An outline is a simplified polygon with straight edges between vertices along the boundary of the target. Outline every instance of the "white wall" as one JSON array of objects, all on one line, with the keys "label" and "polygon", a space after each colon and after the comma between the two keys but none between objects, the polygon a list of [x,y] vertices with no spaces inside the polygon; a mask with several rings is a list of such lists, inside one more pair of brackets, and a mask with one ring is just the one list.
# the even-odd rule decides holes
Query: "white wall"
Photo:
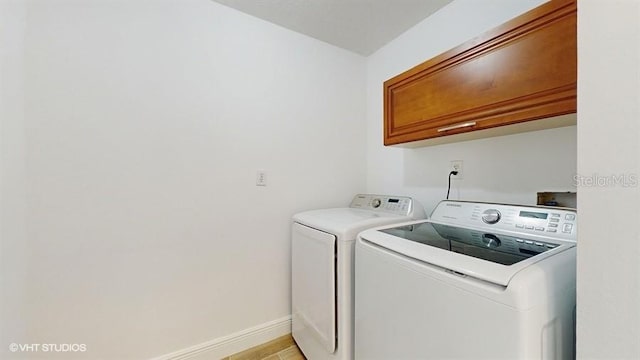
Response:
[{"label": "white wall", "polygon": [[455,199],[535,204],[537,191],[576,191],[572,180],[576,170],[576,126],[465,142],[412,149],[386,147],[382,146],[382,82],[424,61],[467,41],[544,2],[540,0],[515,1],[501,0],[476,1],[472,0],[456,0],[414,27],[369,57],[367,62],[367,188],[369,192],[406,194],[420,199],[428,212],[446,196],[450,160],[464,160],[464,179],[452,181],[451,199]]},{"label": "white wall", "polygon": [[[2,181],[3,264],[12,272],[26,265],[21,283],[3,282],[3,294],[24,291],[28,299],[23,308],[25,333],[9,327],[11,341],[22,343],[85,343],[88,349],[83,358],[149,358],[220,337],[290,315],[290,216],[303,209],[344,205],[365,186],[364,93],[364,58],[237,12],[207,0],[64,0],[27,2],[24,64],[25,117],[19,107],[9,110],[17,116],[3,116],[3,173],[24,168],[26,181]],[[12,239],[17,226],[4,228],[14,204],[25,209],[26,233]],[[15,244],[27,249],[5,265],[5,249]],[[20,95],[21,79],[15,78],[15,94],[3,86],[3,104]],[[268,187],[255,187],[257,169],[267,170]],[[2,76],[20,70],[19,63],[3,61]],[[3,306],[3,315],[17,310],[12,303]],[[17,196],[24,185],[26,200]],[[2,343],[3,358],[10,356]],[[7,204],[4,195],[13,197]]]},{"label": "white wall", "polygon": [[2,0],[0,4],[0,287],[0,349],[4,352],[12,341],[25,335],[26,328],[23,320],[25,316],[27,263],[26,253],[27,249],[26,206],[26,174],[24,124],[24,91],[23,86],[24,34],[26,15],[24,1]]},{"label": "white wall", "polygon": [[[623,0],[608,1],[592,0],[580,0],[578,16],[578,77],[578,174],[593,179],[601,179],[593,185],[586,180],[579,188],[578,202],[581,216],[579,230],[577,296],[577,358],[582,359],[640,359],[640,232],[638,225],[640,218],[640,191],[638,182],[640,171],[640,2]],[[624,182],[615,184],[614,177]]]}]

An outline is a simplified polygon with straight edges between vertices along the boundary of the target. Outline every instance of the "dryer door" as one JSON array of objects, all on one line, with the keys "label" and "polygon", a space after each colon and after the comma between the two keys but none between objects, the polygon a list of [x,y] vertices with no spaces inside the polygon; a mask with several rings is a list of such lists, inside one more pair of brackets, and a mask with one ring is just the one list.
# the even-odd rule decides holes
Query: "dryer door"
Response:
[{"label": "dryer door", "polygon": [[336,235],[320,231],[294,222],[292,230],[292,331],[294,338],[300,343],[316,340],[330,353],[334,353],[336,346],[336,278]]}]

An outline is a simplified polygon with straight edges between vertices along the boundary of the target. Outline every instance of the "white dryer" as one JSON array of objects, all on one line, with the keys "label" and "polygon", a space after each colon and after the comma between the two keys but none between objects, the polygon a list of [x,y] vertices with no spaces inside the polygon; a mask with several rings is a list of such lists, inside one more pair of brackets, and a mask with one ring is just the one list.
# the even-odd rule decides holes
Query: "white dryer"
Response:
[{"label": "white dryer", "polygon": [[573,359],[575,355],[576,210],[569,209],[451,201],[441,201],[428,220],[363,231],[356,242],[355,355],[357,359],[375,360],[402,359],[556,359],[560,360]]},{"label": "white dryer", "polygon": [[307,211],[294,215],[292,227],[292,335],[307,359],[314,360],[326,359],[345,360],[353,359],[353,297],[354,245],[357,234],[363,230],[387,224],[406,222],[412,219],[425,219],[425,212],[421,205],[409,197],[372,195],[357,194],[348,208],[336,208]]}]

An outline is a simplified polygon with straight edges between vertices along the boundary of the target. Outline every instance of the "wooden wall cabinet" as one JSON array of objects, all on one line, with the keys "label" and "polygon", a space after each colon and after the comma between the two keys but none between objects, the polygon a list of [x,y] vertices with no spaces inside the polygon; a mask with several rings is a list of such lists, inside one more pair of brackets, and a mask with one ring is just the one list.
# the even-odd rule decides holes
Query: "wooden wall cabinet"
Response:
[{"label": "wooden wall cabinet", "polygon": [[547,118],[576,112],[577,76],[577,5],[575,0],[552,0],[478,37],[384,82],[384,145],[392,145],[442,137],[526,122],[545,122]]}]

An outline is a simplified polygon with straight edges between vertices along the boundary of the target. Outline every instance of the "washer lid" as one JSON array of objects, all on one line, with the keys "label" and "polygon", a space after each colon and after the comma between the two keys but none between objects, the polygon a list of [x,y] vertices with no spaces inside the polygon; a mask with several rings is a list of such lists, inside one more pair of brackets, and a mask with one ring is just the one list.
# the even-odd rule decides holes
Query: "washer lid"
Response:
[{"label": "washer lid", "polygon": [[308,211],[297,214],[293,216],[293,220],[298,223],[326,232],[337,235],[339,240],[347,241],[351,240],[355,240],[357,234],[364,230],[383,225],[399,223],[412,220],[410,217],[380,212],[351,208],[333,208]]},{"label": "washer lid", "polygon": [[509,235],[502,233],[493,233],[476,229],[459,227],[426,221],[400,226],[363,232],[360,237],[365,241],[372,243],[399,254],[452,271],[460,275],[469,276],[503,286],[507,286],[512,277],[521,270],[548,257],[575,246],[574,242],[554,241],[540,237]]}]

